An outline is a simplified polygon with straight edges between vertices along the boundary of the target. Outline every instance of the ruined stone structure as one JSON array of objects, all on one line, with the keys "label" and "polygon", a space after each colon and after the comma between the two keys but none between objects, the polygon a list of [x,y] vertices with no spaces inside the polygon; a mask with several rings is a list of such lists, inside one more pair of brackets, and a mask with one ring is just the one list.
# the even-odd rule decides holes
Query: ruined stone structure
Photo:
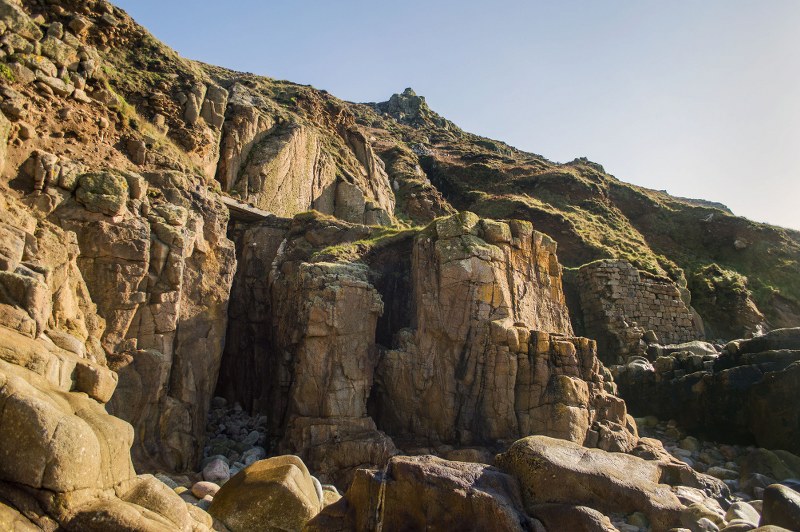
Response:
[{"label": "ruined stone structure", "polygon": [[643,338],[646,331],[653,331],[660,342],[667,343],[681,343],[702,337],[702,327],[698,328],[691,310],[682,299],[678,287],[669,279],[655,276],[639,270],[625,260],[602,260],[585,265],[578,271],[578,286],[585,331],[585,335],[597,339],[600,358],[610,364],[624,362],[628,356],[644,354],[645,345]]},{"label": "ruined stone structure", "polygon": [[[106,0],[0,0],[0,530],[128,530],[204,532],[212,530],[241,530],[243,521],[295,531],[327,505],[333,522],[349,507],[384,520],[376,528],[459,530],[508,523],[508,529],[540,530],[534,516],[553,530],[581,530],[580,517],[612,527],[603,512],[646,511],[645,504],[618,505],[605,471],[620,464],[611,454],[637,454],[620,480],[647,475],[652,481],[632,483],[633,498],[665,491],[655,481],[681,482],[667,501],[676,512],[708,497],[723,500],[725,483],[698,475],[639,432],[591,338],[576,337],[567,308],[557,247],[570,265],[616,254],[576,240],[582,220],[557,215],[567,204],[529,210],[542,196],[615,208],[629,239],[653,257],[633,225],[645,226],[638,213],[695,216],[701,207],[637,205],[652,196],[627,189],[584,160],[562,165],[465,132],[436,114],[410,89],[384,105],[353,104],[316,89],[182,59]],[[584,319],[606,354],[634,354],[646,329],[668,343],[695,337],[691,313],[674,284],[639,273],[628,263],[609,261],[584,268],[581,283]],[[786,371],[752,385],[756,432],[773,431],[797,441],[797,432],[786,431],[798,376],[796,343],[770,346],[772,365],[735,363],[731,373],[780,367]],[[486,465],[520,437],[538,437],[523,455],[564,466],[563,497],[548,501],[530,491],[535,476],[516,466],[514,476]],[[734,249],[787,266],[779,314],[787,323],[800,314],[794,307],[795,236],[758,223],[758,242],[774,242],[766,255],[754,244]],[[595,466],[572,472],[541,446],[594,457]],[[728,217],[730,232],[703,231],[717,242],[736,242],[748,221]],[[664,377],[678,379],[684,359],[655,361]],[[590,497],[574,498],[575,486],[599,475]],[[338,492],[353,480],[349,501],[334,507]],[[740,358],[764,351],[752,347],[730,353]],[[669,474],[641,463],[645,460],[668,466]],[[443,457],[405,458],[400,453]]]}]

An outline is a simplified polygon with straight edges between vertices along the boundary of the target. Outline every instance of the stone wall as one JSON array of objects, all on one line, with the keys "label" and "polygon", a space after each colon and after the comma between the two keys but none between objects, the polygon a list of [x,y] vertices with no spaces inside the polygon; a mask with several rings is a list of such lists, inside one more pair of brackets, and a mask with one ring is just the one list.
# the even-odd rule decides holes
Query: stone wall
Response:
[{"label": "stone wall", "polygon": [[603,361],[610,364],[624,362],[628,356],[643,355],[645,347],[643,339],[647,331],[652,331],[661,343],[680,343],[703,337],[702,326],[698,327],[691,309],[682,299],[678,287],[667,278],[658,277],[638,270],[629,262],[622,260],[602,260],[585,265],[578,272],[577,280],[580,303],[586,335],[597,340],[599,355]]}]

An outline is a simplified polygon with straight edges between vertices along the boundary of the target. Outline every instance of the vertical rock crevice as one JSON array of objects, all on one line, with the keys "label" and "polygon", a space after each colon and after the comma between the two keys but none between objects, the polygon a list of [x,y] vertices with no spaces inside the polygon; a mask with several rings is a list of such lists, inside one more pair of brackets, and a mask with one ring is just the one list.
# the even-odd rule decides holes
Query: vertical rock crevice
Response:
[{"label": "vertical rock crevice", "polygon": [[217,391],[223,396],[268,417],[275,451],[299,453],[322,478],[345,483],[359,466],[383,464],[396,450],[393,439],[402,443],[404,449],[495,445],[528,434],[547,434],[618,451],[632,448],[636,430],[597,356],[594,341],[573,337],[561,283],[561,269],[555,256],[555,243],[523,222],[498,222],[463,213],[438,220],[425,229],[387,237],[370,228],[316,215],[303,215],[277,226],[273,223],[237,227],[232,231],[240,263],[233,289],[227,343]]}]

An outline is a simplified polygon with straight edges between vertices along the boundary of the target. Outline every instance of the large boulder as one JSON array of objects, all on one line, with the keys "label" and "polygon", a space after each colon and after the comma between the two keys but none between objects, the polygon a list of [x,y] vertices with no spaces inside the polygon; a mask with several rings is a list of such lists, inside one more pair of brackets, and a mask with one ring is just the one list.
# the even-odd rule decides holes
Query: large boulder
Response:
[{"label": "large boulder", "polygon": [[800,478],[800,457],[783,450],[772,450],[757,448],[752,450],[739,461],[740,469],[740,485],[749,490],[755,487],[765,488],[767,485],[790,479]]},{"label": "large boulder", "polygon": [[0,423],[4,428],[4,435],[0,442],[0,479],[36,488],[58,492],[106,488],[130,477],[133,472],[128,451],[134,435],[130,425],[107,414],[100,404],[83,398],[78,394],[62,394],[43,378],[17,366],[0,361]]},{"label": "large boulder", "polygon": [[506,452],[497,456],[496,462],[499,467],[519,480],[526,508],[531,514],[538,504],[547,503],[582,505],[608,512],[632,513],[638,511],[644,513],[657,530],[666,530],[680,525],[680,516],[683,505],[670,486],[663,483],[665,475],[658,462],[651,462],[633,456],[582,447],[573,443],[541,436],[533,436],[518,441]]},{"label": "large boulder", "polygon": [[[183,501],[170,489],[151,475],[135,476],[129,451],[133,440],[133,428],[124,421],[109,415],[101,404],[83,393],[65,391],[46,377],[17,365],[0,360],[0,423],[4,428],[4,436],[0,440],[0,491],[39,526],[62,525],[66,530],[91,531],[121,530],[125,531],[204,530],[191,518]],[[26,530],[27,523],[14,512],[0,505],[0,521],[10,530]]]},{"label": "large boulder", "polygon": [[541,525],[525,514],[517,482],[510,476],[490,466],[460,462],[452,462],[431,456],[397,456],[390,460],[385,471],[359,470],[350,488],[342,499],[326,508],[306,526],[305,531],[348,530],[426,530],[437,531],[460,530],[506,530],[511,531],[542,530]]},{"label": "large boulder", "polygon": [[[167,530],[176,530],[187,531],[191,529],[177,527],[175,523],[156,513],[139,505],[127,503],[119,499],[110,499],[95,502],[85,506],[67,523],[66,529],[75,532],[102,532],[110,530],[125,532],[163,532]],[[185,510],[185,504],[181,501]]]},{"label": "large boulder", "polygon": [[321,510],[323,504],[311,476],[303,462],[296,456],[286,455],[259,461],[239,472],[233,477],[217,492],[209,509],[210,514],[221,522],[233,532],[262,531],[298,531]]},{"label": "large boulder", "polygon": [[0,3],[0,17],[9,29],[14,32],[27,39],[36,40],[42,38],[42,32],[36,24],[23,10],[18,3],[11,0],[2,0]]},{"label": "large boulder", "polygon": [[766,488],[764,492],[763,507],[760,523],[758,523],[762,526],[770,525],[783,527],[790,530],[800,530],[800,493],[786,486],[776,484]]},{"label": "large boulder", "polygon": [[0,501],[0,529],[15,532],[39,532],[41,528],[32,523],[27,517],[14,508],[5,504]]},{"label": "large boulder", "polygon": [[530,509],[531,515],[541,522],[548,531],[563,530],[573,532],[615,532],[618,530],[613,525],[608,517],[596,510],[587,507],[562,504],[539,504]]}]

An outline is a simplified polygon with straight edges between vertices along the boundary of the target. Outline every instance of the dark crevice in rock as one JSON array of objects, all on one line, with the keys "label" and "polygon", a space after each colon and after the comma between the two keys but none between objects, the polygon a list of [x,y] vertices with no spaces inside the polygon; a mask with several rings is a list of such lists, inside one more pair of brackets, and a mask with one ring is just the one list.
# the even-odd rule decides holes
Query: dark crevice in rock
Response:
[{"label": "dark crevice in rock", "polygon": [[376,343],[387,348],[392,347],[395,334],[400,330],[411,326],[413,317],[413,298],[411,278],[411,258],[413,242],[413,238],[407,238],[375,254],[368,261],[372,275],[371,282],[380,294],[384,304],[383,314],[378,320],[376,332]]},{"label": "dark crevice in rock", "polygon": [[227,399],[231,404],[238,403],[249,412],[265,411],[278,391],[272,389],[268,376],[277,372],[276,361],[271,352],[272,338],[272,317],[269,294],[269,276],[272,263],[286,231],[286,221],[276,218],[257,223],[244,223],[232,218],[228,234],[235,245],[237,260],[237,271],[233,282],[228,314],[229,318],[224,351],[216,388],[216,395]]}]

